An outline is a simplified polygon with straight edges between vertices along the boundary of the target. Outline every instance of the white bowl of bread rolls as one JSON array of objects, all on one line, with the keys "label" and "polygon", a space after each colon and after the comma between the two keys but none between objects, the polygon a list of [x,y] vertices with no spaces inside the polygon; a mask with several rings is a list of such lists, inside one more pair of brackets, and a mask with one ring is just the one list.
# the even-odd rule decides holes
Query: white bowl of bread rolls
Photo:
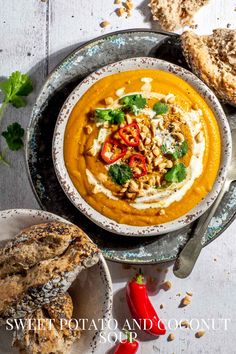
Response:
[{"label": "white bowl of bread rolls", "polygon": [[[16,353],[37,354],[95,353],[100,344],[100,337],[102,333],[101,318],[105,323],[110,319],[112,303],[112,284],[108,268],[103,257],[97,248],[82,230],[65,220],[53,214],[39,210],[14,209],[0,212],[0,339],[1,343],[0,354]],[[97,328],[88,329],[92,319],[97,324]]]}]

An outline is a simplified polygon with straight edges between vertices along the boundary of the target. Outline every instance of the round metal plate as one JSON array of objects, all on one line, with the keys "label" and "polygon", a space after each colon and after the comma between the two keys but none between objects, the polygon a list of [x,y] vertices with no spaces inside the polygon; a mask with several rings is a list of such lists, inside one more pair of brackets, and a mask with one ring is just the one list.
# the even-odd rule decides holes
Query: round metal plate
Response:
[{"label": "round metal plate", "polygon": [[[26,158],[30,180],[36,196],[43,209],[57,214],[80,226],[100,248],[107,259],[121,262],[147,264],[174,260],[180,249],[188,239],[190,226],[178,231],[151,238],[125,237],[120,237],[102,229],[89,220],[72,205],[61,188],[54,171],[51,153],[52,138],[57,117],[62,105],[71,92],[83,78],[100,67],[116,61],[132,57],[149,56],[164,59],[183,67],[187,67],[182,55],[178,36],[147,30],[132,30],[113,33],[96,39],[80,47],[66,58],[50,75],[42,88],[32,112],[31,118],[27,132]],[[236,185],[232,184],[230,193],[227,193],[209,227],[205,240],[205,244],[216,238],[222,231],[226,229],[235,217],[236,213]],[[231,108],[227,115],[235,115],[235,109]]]}]

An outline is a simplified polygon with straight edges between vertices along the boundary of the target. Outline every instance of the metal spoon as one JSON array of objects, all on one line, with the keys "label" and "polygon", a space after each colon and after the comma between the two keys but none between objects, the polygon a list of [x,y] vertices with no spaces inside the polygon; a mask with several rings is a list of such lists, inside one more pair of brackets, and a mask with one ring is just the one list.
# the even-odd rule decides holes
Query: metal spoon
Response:
[{"label": "metal spoon", "polygon": [[210,211],[202,215],[199,219],[196,227],[192,233],[192,236],[180,253],[175,263],[173,271],[176,277],[181,278],[185,278],[190,275],[196,262],[203,247],[202,242],[203,237],[207,230],[208,226],[218,207],[224,195],[229,189],[232,182],[236,180],[236,128],[232,132],[233,150],[231,164],[229,168],[225,182],[218,196],[210,210]]}]

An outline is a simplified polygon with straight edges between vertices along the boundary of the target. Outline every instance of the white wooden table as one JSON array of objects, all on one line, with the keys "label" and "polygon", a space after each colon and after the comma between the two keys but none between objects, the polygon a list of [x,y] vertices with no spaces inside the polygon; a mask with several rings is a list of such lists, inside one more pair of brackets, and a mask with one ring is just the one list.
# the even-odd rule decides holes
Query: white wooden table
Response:
[{"label": "white wooden table", "polygon": [[[1,77],[7,76],[13,71],[18,69],[24,72],[29,72],[33,79],[35,89],[29,100],[30,104],[25,109],[19,110],[8,108],[5,113],[2,129],[10,122],[19,121],[25,128],[28,122],[32,105],[43,82],[48,73],[73,49],[83,42],[110,31],[137,27],[158,28],[157,24],[151,22],[148,1],[134,0],[135,6],[133,16],[128,19],[118,18],[114,12],[116,7],[111,0],[50,0],[46,1],[34,0],[0,0],[0,59]],[[194,330],[179,330],[174,331],[176,339],[168,343],[165,336],[156,340],[143,339],[139,353],[182,354],[236,354],[236,324],[235,320],[236,314],[236,221],[221,236],[204,250],[192,275],[186,280],[174,279],[170,265],[168,273],[160,272],[157,266],[143,267],[144,273],[155,278],[162,277],[172,281],[173,285],[172,289],[167,292],[161,289],[158,295],[152,296],[152,301],[158,310],[160,303],[164,304],[164,308],[159,310],[160,316],[168,320],[185,318],[192,320],[193,327],[197,326],[197,320],[215,320],[215,331],[211,324],[204,337],[196,339]],[[30,187],[26,173],[23,151],[7,155],[13,167],[9,168],[0,165],[1,182],[0,187],[0,209],[17,208],[39,208]],[[211,0],[210,4],[198,13],[196,20],[198,24],[197,33],[210,33],[213,28],[225,27],[230,23],[232,28],[236,28],[236,0]],[[134,268],[126,269],[118,264],[109,263],[114,285],[114,315],[122,324],[127,316],[123,288],[128,278],[134,274]],[[189,290],[193,291],[192,303],[184,309],[177,308],[181,298],[175,295],[179,293],[183,294]],[[110,353],[111,343],[102,346],[98,353]],[[111,26],[104,29],[100,28],[99,24],[103,19],[110,22]],[[224,323],[221,319],[230,319],[227,330],[224,329]],[[170,327],[174,326],[175,321],[173,320]]]}]

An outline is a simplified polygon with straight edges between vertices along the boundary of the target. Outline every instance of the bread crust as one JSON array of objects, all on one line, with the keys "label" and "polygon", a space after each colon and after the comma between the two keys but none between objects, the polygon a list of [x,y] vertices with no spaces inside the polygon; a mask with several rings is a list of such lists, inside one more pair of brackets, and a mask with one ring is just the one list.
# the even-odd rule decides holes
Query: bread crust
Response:
[{"label": "bread crust", "polygon": [[153,16],[153,19],[159,21],[160,25],[164,30],[171,31],[182,27],[186,25],[190,25],[192,22],[194,14],[210,0],[194,0],[196,1],[188,0],[151,0],[149,6],[151,7],[151,11]]},{"label": "bread crust", "polygon": [[[75,226],[62,223],[47,223],[49,224],[39,225],[39,229],[48,230],[57,227],[71,233],[70,241],[67,248],[60,254],[56,251],[50,259],[47,252],[46,260],[44,259],[32,264],[30,256],[23,259],[24,264],[23,269],[19,263],[16,268],[17,272],[12,275],[12,266],[9,267],[9,274],[6,275],[6,268],[4,268],[4,275],[0,280],[0,319],[4,320],[7,318],[21,318],[41,307],[53,301],[60,295],[66,292],[80,271],[97,263],[99,256],[99,252],[97,248],[82,230]],[[16,240],[6,245],[3,253],[10,258],[14,242],[21,248],[21,243],[24,243],[24,250],[27,255],[27,244],[17,236]],[[64,238],[64,232],[56,234],[56,239]],[[31,239],[30,228],[26,231],[30,240]],[[32,236],[34,238],[36,228],[34,225]],[[28,244],[31,250],[31,243],[27,240]],[[27,259],[30,263],[27,267]],[[59,249],[62,250],[60,242]],[[67,242],[69,238],[66,236]],[[35,255],[33,259],[35,262]]]},{"label": "bread crust", "polygon": [[27,270],[36,264],[40,261],[50,259],[63,253],[69,245],[79,234],[78,228],[74,225],[56,222],[34,225],[21,231],[12,241],[8,242],[6,246],[2,249],[0,249],[0,278],[3,278],[7,275]]},{"label": "bread crust", "polygon": [[[13,342],[13,346],[18,348],[21,354],[64,354],[70,351],[72,345],[75,340],[80,338],[80,329],[74,327],[72,321],[69,326],[68,321],[72,318],[73,308],[73,303],[70,295],[67,293],[60,296],[53,302],[37,310],[33,313],[25,317],[25,326],[24,330],[15,330]],[[60,323],[62,319],[64,323]]]},{"label": "bread crust", "polygon": [[204,36],[199,36],[191,31],[184,32],[181,37],[183,52],[187,62],[191,68],[193,72],[203,80],[215,93],[222,101],[236,106],[236,30],[226,29],[215,29],[212,35]]}]

